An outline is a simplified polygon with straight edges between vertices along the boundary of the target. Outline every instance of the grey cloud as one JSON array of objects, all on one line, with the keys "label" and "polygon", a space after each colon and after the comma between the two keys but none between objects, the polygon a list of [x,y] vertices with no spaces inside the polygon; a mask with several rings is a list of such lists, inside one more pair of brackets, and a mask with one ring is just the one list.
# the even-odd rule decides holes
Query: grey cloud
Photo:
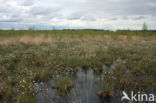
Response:
[{"label": "grey cloud", "polygon": [[48,16],[49,15],[54,14],[60,10],[60,8],[54,7],[48,7],[40,6],[36,6],[32,8],[26,13],[29,13],[33,15],[47,15]]},{"label": "grey cloud", "polygon": [[123,16],[122,19],[125,20],[129,20],[129,17],[125,16]]},{"label": "grey cloud", "polygon": [[96,18],[88,16],[85,16],[81,17],[81,20],[86,21],[95,21],[96,19]]},{"label": "grey cloud", "polygon": [[21,4],[24,6],[30,6],[34,5],[34,0],[24,0]]},{"label": "grey cloud", "polygon": [[[74,14],[75,15],[70,15],[70,19],[73,16],[74,20],[76,18],[74,17],[76,15],[77,15],[78,13],[79,17],[76,17],[77,20],[78,18],[82,20],[89,20],[87,19],[81,19],[84,17],[88,17],[92,18],[94,15],[96,19],[101,18],[107,19],[109,20],[113,20],[112,17],[114,17],[125,20],[133,19],[134,20],[142,20],[147,18],[147,16],[151,16],[152,14],[156,14],[156,0],[95,0],[88,0],[88,1],[84,3],[79,5],[75,5],[74,7],[70,7],[75,11]],[[142,17],[139,15],[143,15]]]},{"label": "grey cloud", "polygon": [[[156,19],[156,0],[95,0],[77,0],[79,1],[71,0],[21,0],[23,1],[17,0],[0,0],[0,22],[4,22],[3,23],[7,22],[14,23],[14,22],[18,23],[37,24],[35,23],[41,24],[54,25],[55,22],[56,26],[58,24],[64,26],[64,25],[68,25],[70,26],[73,22],[75,28],[77,24],[78,23],[74,23],[78,20],[79,24],[82,23],[82,25],[86,23],[92,24],[93,28],[94,27],[100,23],[96,21],[103,19],[110,24],[114,22],[118,22],[118,24],[124,23],[125,21],[127,22],[130,20],[135,22],[136,21],[136,20],[141,22],[144,21],[148,21],[149,17],[151,23],[154,23]],[[47,21],[49,21],[53,22],[52,24]],[[133,23],[134,26],[135,24],[138,26],[136,23]],[[131,22],[130,21],[129,24],[133,24]],[[87,27],[89,25],[83,25]],[[153,25],[155,24],[150,24]]]},{"label": "grey cloud", "polygon": [[72,20],[77,20],[81,18],[79,16],[75,17],[77,16],[71,16],[67,17],[67,19]]},{"label": "grey cloud", "polygon": [[70,20],[76,20],[89,21],[95,21],[97,19],[90,17],[84,16],[74,17],[76,16],[71,16],[67,18]]},{"label": "grey cloud", "polygon": [[[99,0],[93,1],[95,0],[89,0],[86,4],[87,11],[90,10],[89,12],[94,12],[95,14],[96,16],[96,14],[101,15],[101,13],[111,15],[134,15],[147,14],[156,13],[156,6],[147,5],[150,4],[156,5],[156,0],[118,0],[118,2],[113,0]],[[82,6],[83,10],[85,10],[84,7],[83,8]]]},{"label": "grey cloud", "polygon": [[0,20],[0,22],[21,22],[23,20],[19,19],[10,19],[6,20]]},{"label": "grey cloud", "polygon": [[143,16],[139,16],[132,19],[135,20],[141,20],[147,18]]},{"label": "grey cloud", "polygon": [[112,18],[108,19],[110,20],[118,20],[118,18],[116,17]]},{"label": "grey cloud", "polygon": [[78,12],[77,13],[73,13],[67,17],[67,19],[72,20],[76,20],[89,21],[95,21],[96,20],[95,16],[91,16],[86,14],[87,13]]}]

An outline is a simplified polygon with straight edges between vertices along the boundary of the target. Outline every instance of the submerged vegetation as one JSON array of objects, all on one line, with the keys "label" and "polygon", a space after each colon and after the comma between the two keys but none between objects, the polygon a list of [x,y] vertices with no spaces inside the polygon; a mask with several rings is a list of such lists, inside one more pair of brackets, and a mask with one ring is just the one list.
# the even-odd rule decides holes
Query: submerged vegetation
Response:
[{"label": "submerged vegetation", "polygon": [[[103,98],[108,97],[113,97],[115,94],[114,88],[120,90],[134,91],[141,90],[148,90],[156,87],[156,46],[156,32],[151,31],[120,31],[114,32],[110,31],[82,30],[76,30],[67,31],[69,30],[60,31],[56,30],[52,31],[37,31],[33,30],[25,31],[5,31],[1,30],[0,33],[0,100],[3,103],[35,103],[35,97],[37,93],[34,88],[34,83],[46,82],[52,78],[54,79],[56,83],[53,87],[57,89],[63,96],[68,92],[68,90],[74,86],[74,82],[69,78],[63,78],[73,75],[77,72],[78,68],[84,68],[82,69],[92,68],[95,72],[96,75],[101,75],[102,68],[105,64],[109,69],[111,66],[115,61],[115,69],[108,71],[110,72],[103,73],[104,77],[103,76],[102,84],[96,94]],[[145,35],[141,33],[146,32]]]}]

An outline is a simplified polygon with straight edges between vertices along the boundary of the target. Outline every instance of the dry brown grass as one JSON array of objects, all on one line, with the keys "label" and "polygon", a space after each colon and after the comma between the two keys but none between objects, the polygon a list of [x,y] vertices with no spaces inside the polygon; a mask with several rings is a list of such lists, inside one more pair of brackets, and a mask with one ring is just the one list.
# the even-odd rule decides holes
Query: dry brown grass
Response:
[{"label": "dry brown grass", "polygon": [[49,43],[53,41],[52,38],[47,38],[49,37],[46,38],[41,35],[41,36],[32,37],[28,36],[23,36],[20,38],[18,42],[22,44],[36,44]]},{"label": "dry brown grass", "polygon": [[131,36],[129,40],[128,36],[124,35],[119,35],[116,37],[111,36],[113,35],[101,35],[91,36],[91,35],[79,37],[77,36],[58,37],[54,36],[43,36],[45,35],[34,36],[22,35],[24,36],[8,37],[0,37],[0,45],[12,45],[23,44],[27,45],[32,44],[45,44],[59,42],[65,42],[82,41],[104,41],[107,43],[105,44],[110,44],[111,42],[116,41],[123,42],[120,44],[124,44],[122,43],[130,41],[135,42],[156,42],[156,37],[152,37],[148,36],[150,37],[136,36]]},{"label": "dry brown grass", "polygon": [[18,42],[14,39],[18,39],[16,38],[11,37],[7,38],[0,38],[0,46],[3,45],[1,46],[6,45],[13,45],[17,43]]}]

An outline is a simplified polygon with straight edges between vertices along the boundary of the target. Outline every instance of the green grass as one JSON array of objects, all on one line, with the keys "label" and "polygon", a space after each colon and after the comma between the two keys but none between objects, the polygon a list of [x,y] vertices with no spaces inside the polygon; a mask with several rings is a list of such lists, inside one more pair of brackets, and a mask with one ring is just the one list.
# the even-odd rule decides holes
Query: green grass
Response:
[{"label": "green grass", "polygon": [[80,36],[93,35],[93,36],[100,35],[126,35],[130,36],[135,35],[150,36],[148,35],[152,36],[156,36],[156,32],[154,31],[138,31],[122,30],[115,31],[103,30],[89,30],[85,29],[87,30],[0,30],[0,36],[4,37],[13,36],[29,35],[34,36],[44,34],[44,36],[46,36],[50,34],[51,35],[57,36],[60,37],[72,36],[76,35]]},{"label": "green grass", "polygon": [[[156,85],[155,79],[156,71],[156,58],[156,41],[155,32],[147,31],[147,35],[143,35],[142,31],[119,31],[115,32],[109,31],[85,30],[66,30],[60,31],[56,30],[50,31],[40,31],[32,30],[26,31],[22,30],[18,31],[8,31],[0,30],[0,39],[3,39],[0,43],[5,41],[10,38],[13,38],[11,43],[5,43],[0,46],[0,101],[10,103],[14,102],[19,103],[34,103],[36,94],[34,90],[33,83],[36,82],[47,81],[52,78],[56,78],[58,75],[61,77],[73,75],[77,71],[77,67],[92,67],[98,76],[101,69],[104,64],[109,66],[118,59],[123,62],[118,63],[113,75],[116,79],[117,88],[132,89],[142,87],[144,87],[140,89],[147,89]],[[103,90],[109,94],[114,87],[114,82],[112,86],[108,83],[104,81],[104,83],[109,85],[102,86]],[[24,36],[29,36],[30,42],[22,44],[17,41]],[[61,84],[62,82],[64,87],[70,80],[55,79]],[[130,74],[126,72],[128,69],[134,77],[130,80]],[[43,42],[49,38],[53,40],[44,44]],[[124,39],[122,35],[130,37],[130,39]],[[39,37],[37,41],[34,44],[34,38]],[[143,80],[139,77],[145,77],[149,77]],[[13,41],[18,43],[14,45]],[[38,41],[43,40],[40,42]]]},{"label": "green grass", "polygon": [[105,77],[103,78],[104,80],[103,79],[100,87],[98,91],[97,90],[97,95],[102,98],[109,98],[113,97],[115,93],[114,94],[114,90],[116,85],[115,79],[116,81],[116,77],[115,77],[111,74],[107,72],[105,73]]},{"label": "green grass", "polygon": [[62,96],[63,97],[67,96],[68,91],[74,86],[74,83],[73,83],[71,78],[67,77],[58,77],[55,79],[56,83],[52,88],[57,89],[58,93],[58,95]]}]

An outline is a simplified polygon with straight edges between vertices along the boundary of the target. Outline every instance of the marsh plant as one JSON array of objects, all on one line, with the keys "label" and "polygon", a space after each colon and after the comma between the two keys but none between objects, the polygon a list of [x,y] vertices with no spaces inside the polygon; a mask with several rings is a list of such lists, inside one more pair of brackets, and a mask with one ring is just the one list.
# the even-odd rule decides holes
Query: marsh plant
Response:
[{"label": "marsh plant", "polygon": [[69,91],[74,85],[74,84],[71,78],[67,77],[58,77],[54,80],[56,80],[56,84],[53,86],[52,87],[53,89],[57,89],[59,95],[64,97],[68,95],[67,94]]},{"label": "marsh plant", "polygon": [[[149,31],[145,31],[148,35],[143,34],[144,31],[121,31],[119,30],[115,32],[110,31],[82,30],[61,30],[63,31],[55,30],[47,31],[27,30],[17,30],[13,31],[5,30],[0,30],[0,101],[9,103],[31,103],[35,102],[36,93],[33,86],[35,82],[46,82],[52,78],[55,80],[56,77],[56,83],[53,88],[59,91],[64,97],[73,86],[73,78],[67,78],[69,77],[77,72],[77,68],[93,68],[96,73],[96,75],[100,75],[103,65],[107,65],[108,68],[111,68],[112,63],[118,59],[125,62],[123,62],[117,65],[112,74],[105,74],[106,78],[102,82],[103,85],[99,88],[100,93],[96,93],[100,96],[103,97],[107,96],[112,97],[114,93],[114,87],[121,89],[128,87],[132,89],[143,87],[140,89],[154,88],[156,85],[155,79],[156,69],[155,70],[156,64],[156,43],[155,32]],[[112,77],[115,78],[117,79],[113,81]]]},{"label": "marsh plant", "polygon": [[101,82],[102,82],[99,89],[96,94],[101,98],[112,98],[115,94],[114,93],[116,82],[115,83],[116,78],[117,77],[115,77],[111,74],[109,72],[105,72],[105,75]]}]

